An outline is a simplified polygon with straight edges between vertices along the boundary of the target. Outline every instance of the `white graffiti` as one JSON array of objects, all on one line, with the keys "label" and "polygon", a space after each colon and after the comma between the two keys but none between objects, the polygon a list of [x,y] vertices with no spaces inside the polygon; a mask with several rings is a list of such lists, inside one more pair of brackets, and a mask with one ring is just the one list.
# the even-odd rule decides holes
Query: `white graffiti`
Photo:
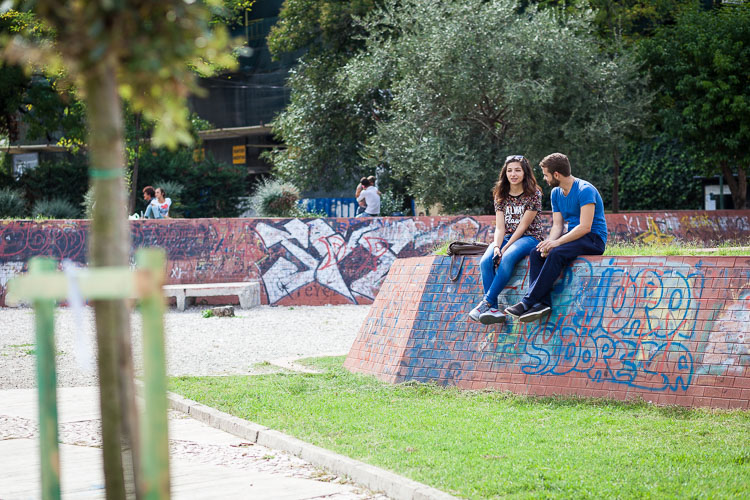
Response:
[{"label": "white graffiti", "polygon": [[[459,234],[466,234],[466,228],[475,234],[481,226],[469,217],[458,220],[449,226],[437,224],[428,228],[417,228],[414,219],[392,220],[378,219],[351,232],[347,238],[336,231],[321,218],[304,223],[296,218],[284,224],[283,229],[263,223],[257,224],[256,231],[267,249],[280,244],[299,264],[285,257],[279,257],[262,276],[270,304],[274,304],[297,289],[314,282],[335,291],[355,303],[354,294],[373,299],[392,264],[403,249],[413,243],[416,248],[435,245],[439,238],[454,237]],[[339,264],[355,251],[359,246],[377,259],[377,264],[348,285],[342,275]]]}]

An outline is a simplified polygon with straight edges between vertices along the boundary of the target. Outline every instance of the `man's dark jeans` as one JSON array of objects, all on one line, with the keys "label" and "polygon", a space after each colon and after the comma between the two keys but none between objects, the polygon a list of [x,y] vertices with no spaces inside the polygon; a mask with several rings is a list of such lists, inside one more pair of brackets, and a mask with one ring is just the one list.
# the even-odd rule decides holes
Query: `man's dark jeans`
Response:
[{"label": "man's dark jeans", "polygon": [[529,272],[530,287],[523,300],[524,304],[528,307],[541,303],[550,306],[552,305],[550,293],[556,280],[560,275],[564,267],[581,255],[602,255],[605,249],[605,244],[599,236],[593,233],[589,233],[578,239],[564,244],[552,249],[544,259],[538,250],[534,249],[529,256],[530,263]]}]

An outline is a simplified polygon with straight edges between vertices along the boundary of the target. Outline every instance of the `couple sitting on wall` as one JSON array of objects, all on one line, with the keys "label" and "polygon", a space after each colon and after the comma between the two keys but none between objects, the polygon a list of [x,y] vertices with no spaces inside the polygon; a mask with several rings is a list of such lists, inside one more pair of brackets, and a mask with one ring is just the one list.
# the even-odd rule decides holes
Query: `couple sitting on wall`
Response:
[{"label": "couple sitting on wall", "polygon": [[[469,317],[484,324],[504,323],[507,314],[523,322],[534,321],[551,312],[551,289],[564,267],[581,255],[602,255],[605,249],[607,230],[602,199],[596,188],[588,182],[572,176],[569,160],[563,153],[552,153],[539,162],[545,181],[552,187],[551,198],[553,224],[548,237],[544,240],[539,216],[542,195],[528,161],[523,155],[507,156],[493,191],[496,222],[494,238],[480,262],[483,288],[485,294],[482,301],[469,313]],[[498,305],[498,297],[510,278],[517,263],[525,256],[529,256],[529,289],[521,301],[501,311]],[[564,233],[564,223],[568,224],[568,231]]]}]

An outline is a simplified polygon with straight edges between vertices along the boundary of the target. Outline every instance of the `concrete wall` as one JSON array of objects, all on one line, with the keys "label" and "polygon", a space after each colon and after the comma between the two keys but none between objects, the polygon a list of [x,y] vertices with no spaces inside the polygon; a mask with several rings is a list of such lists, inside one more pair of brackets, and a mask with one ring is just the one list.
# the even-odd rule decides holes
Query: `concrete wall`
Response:
[{"label": "concrete wall", "polygon": [[[398,260],[392,267],[344,364],[351,371],[368,373],[390,382],[413,380],[451,384],[467,389],[494,388],[524,394],[571,394],[622,399],[641,398],[654,403],[750,409],[750,257],[584,257],[567,268],[553,291],[553,311],[549,319],[525,324],[511,320],[505,324],[486,326],[469,320],[467,314],[482,298],[479,257],[467,257],[460,278],[455,282],[449,281],[449,257],[431,256]],[[501,295],[501,303],[512,304],[520,300],[528,284],[526,258]]]},{"label": "concrete wall", "polygon": [[[262,285],[262,301],[266,304],[310,304],[371,303],[393,262],[398,258],[428,255],[440,242],[455,238],[491,240],[495,216],[455,217],[434,217],[355,219],[178,219],[147,221],[130,221],[133,249],[144,246],[161,246],[168,254],[168,283],[230,282],[260,280]],[[691,212],[635,213],[607,215],[611,240],[653,243],[687,239],[710,243],[717,241],[750,240],[750,211]],[[4,304],[5,285],[8,279],[23,271],[29,258],[40,255],[72,260],[83,265],[87,262],[87,239],[88,221],[0,221],[0,305]],[[549,224],[550,215],[544,214],[545,222]]]}]

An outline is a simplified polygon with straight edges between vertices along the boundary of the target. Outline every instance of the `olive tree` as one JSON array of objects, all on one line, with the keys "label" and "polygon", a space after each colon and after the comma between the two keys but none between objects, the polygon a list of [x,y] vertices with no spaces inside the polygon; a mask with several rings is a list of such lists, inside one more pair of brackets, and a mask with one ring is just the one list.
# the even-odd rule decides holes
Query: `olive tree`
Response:
[{"label": "olive tree", "polygon": [[534,164],[547,154],[559,150],[570,155],[575,173],[600,183],[609,182],[613,148],[630,132],[639,129],[649,99],[635,62],[626,55],[607,55],[600,52],[586,17],[560,16],[551,10],[538,11],[530,7],[521,15],[511,0],[470,0],[446,3],[439,0],[390,0],[362,21],[368,34],[366,50],[352,59],[339,78],[352,97],[385,92],[391,99],[373,102],[373,112],[384,118],[375,124],[375,132],[367,141],[363,160],[374,165],[386,165],[397,178],[407,179],[413,196],[427,204],[440,203],[449,211],[475,211],[490,209],[490,191],[506,154],[525,154]]}]

